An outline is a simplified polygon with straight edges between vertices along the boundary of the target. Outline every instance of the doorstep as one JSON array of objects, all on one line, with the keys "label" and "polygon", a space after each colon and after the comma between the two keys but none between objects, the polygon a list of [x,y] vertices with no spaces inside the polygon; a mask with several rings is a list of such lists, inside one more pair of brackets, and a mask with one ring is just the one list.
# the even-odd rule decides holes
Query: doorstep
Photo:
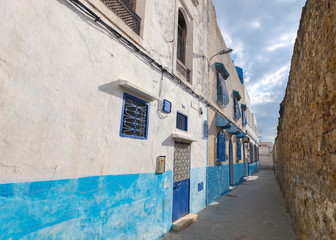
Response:
[{"label": "doorstep", "polygon": [[172,231],[179,232],[187,227],[197,220],[198,215],[190,213],[185,216],[179,219],[174,222],[173,223],[172,227]]}]

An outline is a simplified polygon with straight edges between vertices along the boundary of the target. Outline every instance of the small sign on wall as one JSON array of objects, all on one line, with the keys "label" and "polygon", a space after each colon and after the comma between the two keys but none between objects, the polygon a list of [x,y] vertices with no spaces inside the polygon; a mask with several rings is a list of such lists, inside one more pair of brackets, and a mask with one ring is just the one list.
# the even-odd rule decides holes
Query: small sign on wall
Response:
[{"label": "small sign on wall", "polygon": [[162,107],[162,111],[166,113],[170,113],[171,112],[171,108],[172,106],[171,102],[165,99],[164,98],[162,105],[163,105]]},{"label": "small sign on wall", "polygon": [[156,173],[159,173],[160,174],[165,172],[165,168],[166,156],[158,156],[157,159],[157,169]]}]

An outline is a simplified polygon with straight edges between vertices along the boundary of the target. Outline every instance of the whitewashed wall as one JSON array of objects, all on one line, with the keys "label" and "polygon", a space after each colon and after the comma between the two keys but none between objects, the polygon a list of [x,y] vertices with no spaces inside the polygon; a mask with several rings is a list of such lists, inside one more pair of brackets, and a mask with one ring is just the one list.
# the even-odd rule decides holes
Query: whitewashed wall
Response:
[{"label": "whitewashed wall", "polygon": [[[155,172],[157,155],[167,155],[166,170],[171,170],[173,165],[173,142],[171,135],[176,129],[176,110],[181,111],[189,116],[189,129],[188,134],[196,139],[191,151],[192,167],[206,166],[206,141],[202,137],[202,124],[206,117],[206,113],[201,115],[193,106],[205,107],[182,88],[164,76],[162,80],[162,90],[161,99],[166,98],[173,103],[172,113],[163,119],[159,118],[157,111],[158,101],[150,102],[148,140],[138,140],[119,136],[122,105],[123,91],[115,82],[120,79],[130,80],[158,96],[161,79],[161,74],[120,43],[107,31],[85,16],[65,0],[49,1],[38,0],[26,1],[18,1],[2,0],[0,4],[0,32],[2,37],[0,44],[0,158],[0,182],[9,182],[70,178],[99,175]],[[204,35],[206,8],[205,0],[196,7],[188,1],[157,1],[147,0],[142,37],[131,40],[170,71],[174,68],[175,55],[176,21],[173,17],[177,10],[177,6],[183,2],[193,16],[193,45],[195,54],[206,55],[208,45],[203,41]],[[194,58],[193,63],[193,90],[205,97],[206,62],[203,58]],[[98,15],[104,16],[96,9]]]}]

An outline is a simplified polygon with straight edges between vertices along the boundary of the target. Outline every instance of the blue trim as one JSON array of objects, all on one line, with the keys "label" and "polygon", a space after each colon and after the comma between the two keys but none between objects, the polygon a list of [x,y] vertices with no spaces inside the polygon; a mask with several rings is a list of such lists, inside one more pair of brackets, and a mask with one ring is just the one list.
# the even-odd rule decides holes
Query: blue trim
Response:
[{"label": "blue trim", "polygon": [[236,134],[234,133],[239,133],[239,129],[234,125],[233,124],[229,127],[231,128],[228,128],[228,132],[231,133]]},{"label": "blue trim", "polygon": [[244,78],[243,69],[239,67],[235,66],[239,77],[241,83],[243,84],[244,82]]},{"label": "blue trim", "polygon": [[[177,110],[176,121],[176,128],[181,130],[188,131],[188,116],[178,111]],[[183,128],[179,128],[180,123],[179,125],[178,121],[178,115],[182,115],[180,116],[184,117],[184,126],[180,126]]]},{"label": "blue trim", "polygon": [[223,63],[220,63],[216,62],[215,64],[216,70],[219,74],[220,73],[224,80],[226,80],[230,75],[226,68],[225,67]]},{"label": "blue trim", "polygon": [[[119,134],[121,137],[125,137],[137,139],[141,139],[143,140],[148,138],[148,134],[149,116],[149,103],[143,100],[129,94],[125,93],[124,92],[123,97],[122,112],[121,117],[120,130]],[[137,136],[124,134],[122,133],[123,127],[124,116],[125,100],[127,98],[129,98],[144,104],[146,104],[147,108],[146,125],[145,133],[145,137],[141,137]]]},{"label": "blue trim", "polygon": [[230,121],[226,118],[222,116],[217,113],[216,113],[215,117],[216,123],[216,127],[218,127],[229,128],[231,125]]}]

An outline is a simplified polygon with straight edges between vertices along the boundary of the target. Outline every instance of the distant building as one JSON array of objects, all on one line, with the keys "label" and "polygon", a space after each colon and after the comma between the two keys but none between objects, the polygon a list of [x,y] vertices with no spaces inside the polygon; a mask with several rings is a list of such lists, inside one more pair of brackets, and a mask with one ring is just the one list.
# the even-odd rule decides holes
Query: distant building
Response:
[{"label": "distant building", "polygon": [[260,142],[259,145],[259,156],[260,166],[263,167],[267,167],[272,168],[273,166],[273,156],[272,158],[273,143],[271,142]]}]

